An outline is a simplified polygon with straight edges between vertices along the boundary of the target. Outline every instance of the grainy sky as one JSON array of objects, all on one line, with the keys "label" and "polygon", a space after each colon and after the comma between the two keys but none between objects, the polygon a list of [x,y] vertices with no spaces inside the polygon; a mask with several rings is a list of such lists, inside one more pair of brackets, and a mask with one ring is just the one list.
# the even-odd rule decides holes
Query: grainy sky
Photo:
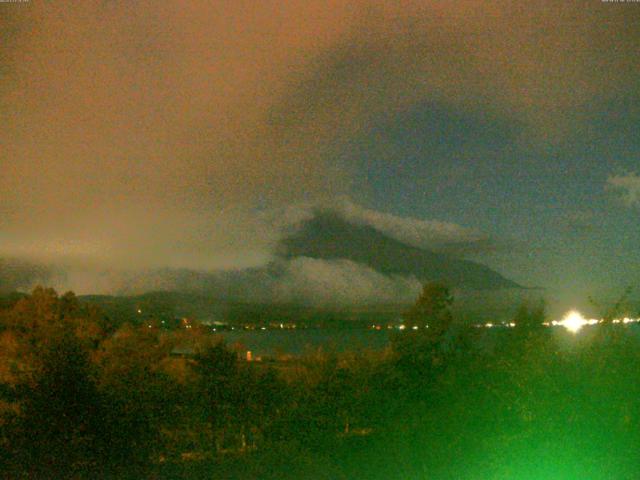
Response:
[{"label": "grainy sky", "polygon": [[177,267],[208,269],[259,264],[267,259],[274,234],[265,214],[287,206],[346,198],[370,210],[447,225],[448,231],[474,232],[481,240],[472,255],[522,284],[547,286],[575,296],[638,281],[640,259],[640,3],[610,3],[598,1],[314,1],[103,1],[63,2],[32,0],[22,3],[0,3],[0,256],[29,258],[98,268]]}]

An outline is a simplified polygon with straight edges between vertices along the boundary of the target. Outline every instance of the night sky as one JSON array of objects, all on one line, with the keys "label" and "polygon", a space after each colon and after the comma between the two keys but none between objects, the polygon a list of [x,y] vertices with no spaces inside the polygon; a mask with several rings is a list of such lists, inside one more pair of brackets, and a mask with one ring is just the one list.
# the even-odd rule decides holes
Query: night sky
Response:
[{"label": "night sky", "polygon": [[[352,1],[85,1],[80,5],[33,0],[23,3],[0,3],[0,256],[63,264],[79,272],[171,266],[207,270],[249,266],[267,262],[274,242],[273,212],[339,200],[372,211],[426,221],[433,232],[444,229],[451,244],[466,241],[463,255],[482,262],[521,284],[545,287],[569,303],[638,283],[640,268],[640,3],[557,1],[522,2]],[[88,275],[70,287],[92,290]]]}]

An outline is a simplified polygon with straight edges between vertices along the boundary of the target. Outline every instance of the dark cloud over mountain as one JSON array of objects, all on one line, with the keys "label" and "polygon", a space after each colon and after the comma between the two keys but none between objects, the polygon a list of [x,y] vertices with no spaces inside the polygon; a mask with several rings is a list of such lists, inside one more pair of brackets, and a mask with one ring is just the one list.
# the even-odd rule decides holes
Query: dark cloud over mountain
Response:
[{"label": "dark cloud over mountain", "polygon": [[[350,217],[406,244],[440,253],[487,252],[516,229],[524,240],[551,237],[549,244],[563,243],[562,233],[544,213],[559,208],[561,215],[586,198],[595,207],[606,176],[637,161],[638,78],[639,10],[632,2],[497,2],[412,0],[406,1],[215,1],[111,2],[88,0],[81,2],[0,2],[0,256],[54,266],[55,283],[104,290],[123,284],[142,288],[140,272],[253,268],[268,263],[279,236],[262,213],[302,202],[314,204],[346,194],[368,208],[387,212],[360,211]],[[537,273],[536,284],[568,271],[567,266],[548,255],[550,266]],[[612,179],[628,205],[637,197],[634,179]],[[618,230],[610,228],[609,247],[622,235],[635,236],[628,221]],[[389,213],[441,221],[398,222]],[[562,257],[574,265],[583,259],[569,248]],[[594,277],[589,265],[580,266],[583,281]],[[599,255],[608,249],[591,242],[590,252]],[[542,262],[528,262],[530,273]],[[592,209],[602,218],[611,212]]]},{"label": "dark cloud over mountain", "polygon": [[485,266],[448,255],[431,251],[404,243],[384,233],[370,225],[357,225],[331,211],[321,212],[303,224],[299,231],[283,240],[280,245],[279,254],[286,259],[309,258],[328,261],[346,260],[369,268],[384,275],[391,275],[415,278],[422,282],[429,281],[440,281],[455,287],[478,289],[514,288],[518,286]]},{"label": "dark cloud over mountain", "polygon": [[[486,237],[477,232],[454,225],[399,217],[363,209],[344,198],[333,202],[312,206],[291,207],[277,216],[278,220],[272,227],[274,240],[271,251],[262,265],[245,268],[221,269],[101,269],[96,266],[62,265],[36,266],[21,262],[6,263],[0,272],[6,287],[26,289],[38,283],[47,282],[61,289],[73,288],[83,293],[139,294],[146,291],[165,290],[187,291],[205,293],[224,300],[330,306],[412,302],[419,292],[423,282],[431,280],[443,281],[453,287],[469,290],[497,290],[519,287],[484,265],[416,245],[430,245],[435,249],[446,249],[448,244],[487,242]],[[7,265],[15,265],[12,271]]]}]

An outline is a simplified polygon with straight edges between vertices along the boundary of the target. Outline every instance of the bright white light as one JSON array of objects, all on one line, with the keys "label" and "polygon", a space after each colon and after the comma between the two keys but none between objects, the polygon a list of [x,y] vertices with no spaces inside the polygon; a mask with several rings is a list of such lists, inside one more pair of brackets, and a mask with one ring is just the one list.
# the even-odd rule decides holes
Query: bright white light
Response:
[{"label": "bright white light", "polygon": [[588,322],[579,312],[575,311],[571,311],[565,316],[563,320],[556,323],[562,326],[568,330],[573,333],[577,333],[582,327],[588,324]]},{"label": "bright white light", "polygon": [[585,319],[579,312],[574,310],[569,312],[561,322],[553,321],[551,325],[559,325],[564,327],[573,333],[577,333],[583,326],[588,325],[597,325],[600,321],[596,319]]}]

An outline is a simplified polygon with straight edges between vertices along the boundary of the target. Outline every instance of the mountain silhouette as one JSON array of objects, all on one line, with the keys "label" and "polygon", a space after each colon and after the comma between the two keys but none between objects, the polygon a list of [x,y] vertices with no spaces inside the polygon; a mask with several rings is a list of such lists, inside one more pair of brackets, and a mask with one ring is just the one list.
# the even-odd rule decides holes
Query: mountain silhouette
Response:
[{"label": "mountain silhouette", "polygon": [[482,290],[493,290],[507,288],[522,288],[517,284],[486,266],[475,262],[409,245],[386,235],[371,226],[350,223],[335,212],[319,212],[312,218],[302,223],[299,229],[282,239],[277,250],[278,256],[285,259],[304,257],[327,260],[345,259],[364,265],[386,275],[414,276],[421,281],[439,281],[454,287]]}]

